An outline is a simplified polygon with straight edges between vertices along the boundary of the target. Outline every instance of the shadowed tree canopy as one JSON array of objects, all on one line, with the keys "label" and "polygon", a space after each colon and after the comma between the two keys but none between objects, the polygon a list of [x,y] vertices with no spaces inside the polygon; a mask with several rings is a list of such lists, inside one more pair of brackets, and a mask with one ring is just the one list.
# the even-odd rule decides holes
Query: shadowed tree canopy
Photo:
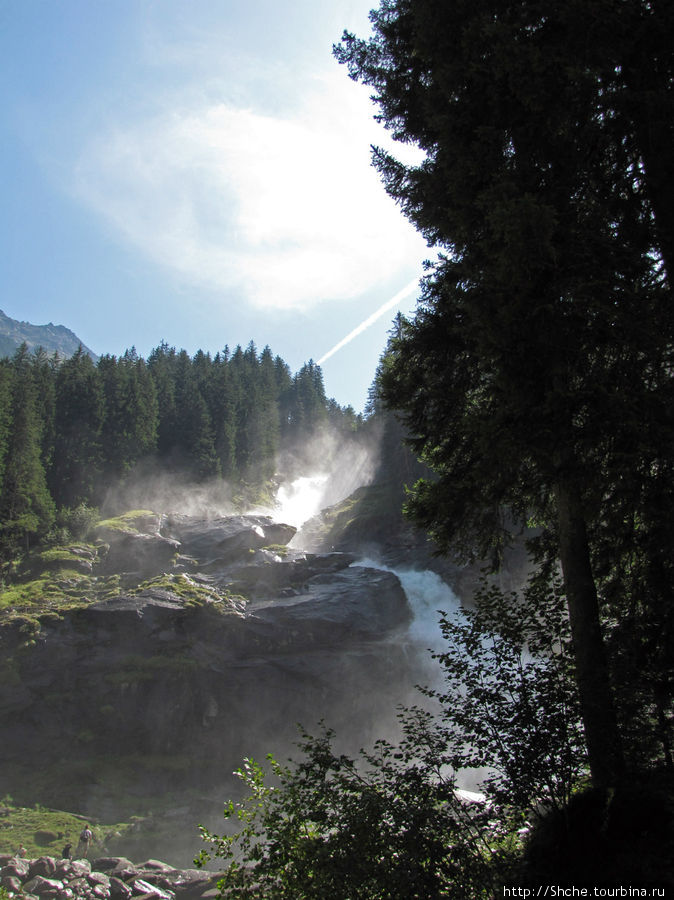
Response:
[{"label": "shadowed tree canopy", "polygon": [[[426,154],[421,165],[406,165],[377,147],[372,156],[387,190],[440,255],[428,268],[415,318],[398,323],[379,381],[385,403],[401,411],[414,448],[439,477],[418,483],[408,510],[446,549],[458,547],[467,557],[496,553],[516,521],[523,523],[532,515],[545,524],[562,567],[576,658],[576,669],[591,770],[595,784],[613,784],[621,775],[623,763],[603,645],[592,537],[596,529],[620,538],[615,556],[634,550],[634,539],[624,528],[626,508],[638,508],[672,466],[672,355],[674,320],[669,283],[672,204],[661,186],[671,174],[673,18],[670,5],[652,2],[461,0],[386,0],[371,15],[374,36],[364,41],[347,32],[335,52],[354,78],[372,87],[380,119],[399,141],[418,145]],[[652,570],[667,544],[661,516],[658,525],[643,515],[639,527],[651,529],[645,568]],[[657,109],[657,121],[643,118]]]}]

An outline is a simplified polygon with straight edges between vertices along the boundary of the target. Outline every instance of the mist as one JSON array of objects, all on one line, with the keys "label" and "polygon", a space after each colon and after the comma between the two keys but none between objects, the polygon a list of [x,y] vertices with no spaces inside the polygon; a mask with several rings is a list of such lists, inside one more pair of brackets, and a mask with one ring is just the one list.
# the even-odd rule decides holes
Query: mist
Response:
[{"label": "mist", "polygon": [[381,434],[379,428],[371,428],[367,435],[345,436],[322,428],[300,444],[285,448],[275,460],[275,472],[272,482],[273,496],[268,503],[247,503],[245,495],[221,477],[198,481],[178,471],[169,471],[156,460],[144,460],[115,484],[108,487],[101,508],[102,515],[111,516],[133,509],[148,509],[160,514],[175,512],[185,515],[209,518],[241,514],[269,515],[276,520],[299,528],[325,508],[342,501],[358,488],[370,484],[375,476],[380,448]]}]

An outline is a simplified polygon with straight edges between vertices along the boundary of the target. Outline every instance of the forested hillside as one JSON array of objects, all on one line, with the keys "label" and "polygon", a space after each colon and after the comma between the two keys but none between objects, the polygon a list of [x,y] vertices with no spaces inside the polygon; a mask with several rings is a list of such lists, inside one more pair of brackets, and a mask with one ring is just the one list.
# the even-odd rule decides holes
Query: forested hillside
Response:
[{"label": "forested hillside", "polygon": [[154,460],[161,469],[197,482],[220,476],[235,485],[244,483],[262,488],[273,475],[280,451],[302,445],[323,425],[338,433],[353,432],[361,420],[350,407],[345,409],[326,397],[320,368],[310,361],[293,376],[287,364],[267,347],[260,353],[252,342],[246,348],[226,349],[212,357],[200,351],[194,357],[161,343],[145,361],[132,348],[119,358],[107,354],[95,364],[82,349],[66,360],[21,346],[12,359],[0,359],[0,543],[4,558],[44,537],[67,512],[81,505],[98,506],[108,490],[142,461]]}]

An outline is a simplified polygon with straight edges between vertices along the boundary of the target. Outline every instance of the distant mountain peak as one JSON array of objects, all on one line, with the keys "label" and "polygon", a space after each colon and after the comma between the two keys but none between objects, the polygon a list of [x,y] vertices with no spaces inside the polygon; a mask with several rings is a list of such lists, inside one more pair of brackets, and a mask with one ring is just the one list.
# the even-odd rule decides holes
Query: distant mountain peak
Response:
[{"label": "distant mountain peak", "polygon": [[80,346],[94,361],[98,361],[98,356],[86,346],[76,334],[63,325],[55,325],[51,322],[45,325],[35,325],[28,322],[13,319],[0,310],[0,356],[12,356],[24,341],[31,352],[39,347],[51,354],[55,352],[61,357],[66,358],[75,354]]}]

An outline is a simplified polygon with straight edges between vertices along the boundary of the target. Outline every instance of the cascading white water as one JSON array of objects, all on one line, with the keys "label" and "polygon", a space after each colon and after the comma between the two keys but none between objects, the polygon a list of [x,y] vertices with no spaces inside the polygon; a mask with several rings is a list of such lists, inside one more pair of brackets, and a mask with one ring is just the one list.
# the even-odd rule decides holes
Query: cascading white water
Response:
[{"label": "cascading white water", "polygon": [[[358,560],[354,565],[375,568],[391,572],[397,576],[406,595],[414,617],[407,630],[406,639],[412,646],[412,652],[419,654],[420,666],[426,679],[424,684],[432,689],[440,687],[443,677],[442,668],[432,659],[431,654],[445,650],[446,646],[440,627],[440,611],[450,618],[459,612],[461,604],[459,599],[449,586],[434,571],[391,568],[369,558]],[[456,795],[469,802],[485,802],[485,795],[476,789],[490,770],[484,769],[467,769],[458,773]]]},{"label": "cascading white water", "polygon": [[413,616],[407,635],[408,639],[422,648],[435,652],[443,648],[443,640],[439,624],[439,613],[444,612],[451,615],[460,609],[460,601],[452,590],[435,572],[428,570],[398,569],[389,567],[371,559],[366,558],[358,561],[354,565],[379,569],[393,573],[399,580],[408,600]]},{"label": "cascading white water", "polygon": [[283,483],[279,488],[276,498],[275,508],[273,513],[275,520],[299,528],[313,516],[317,514],[321,508],[327,482],[329,477],[327,473],[320,473],[309,476],[303,476],[291,482]]}]

